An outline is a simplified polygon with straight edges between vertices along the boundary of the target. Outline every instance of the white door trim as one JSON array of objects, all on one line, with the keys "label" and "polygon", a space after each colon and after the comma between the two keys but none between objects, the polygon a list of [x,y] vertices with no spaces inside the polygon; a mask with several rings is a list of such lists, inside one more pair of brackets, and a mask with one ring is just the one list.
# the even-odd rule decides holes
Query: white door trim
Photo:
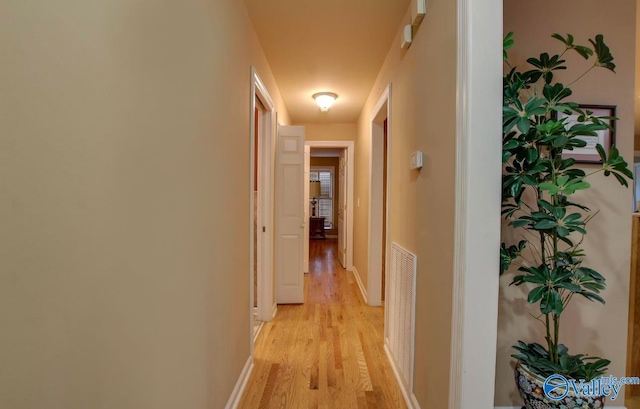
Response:
[{"label": "white door trim", "polygon": [[[304,153],[305,157],[304,172],[304,179],[305,183],[304,188],[304,198],[303,203],[307,204],[304,210],[305,216],[305,220],[309,220],[309,205],[310,201],[309,194],[309,183],[306,182],[310,180],[310,148],[305,142]],[[310,224],[309,222],[305,222],[304,237],[307,238],[304,242],[304,259],[303,263],[304,267],[304,272],[309,274],[309,248]]]},{"label": "white door trim", "polygon": [[[272,317],[273,293],[273,224],[273,179],[274,175],[273,162],[273,150],[275,134],[276,119],[275,106],[269,93],[253,65],[251,69],[250,88],[251,95],[250,102],[250,148],[251,152],[250,161],[251,165],[250,174],[250,296],[250,320],[252,353],[253,355],[253,313],[254,287],[253,268],[254,258],[258,257],[259,265],[257,278],[258,282],[258,318],[262,321],[269,321]],[[253,221],[254,196],[253,192],[255,155],[259,155],[258,188],[259,199],[258,218],[258,243],[257,250],[258,254],[254,254],[253,243],[254,232]],[[254,112],[259,100],[265,110],[258,148],[259,152],[255,152],[255,129]],[[260,231],[263,225],[266,232]]]},{"label": "white door trim", "polygon": [[347,270],[353,271],[353,225],[354,203],[354,176],[355,168],[354,164],[355,152],[355,141],[305,141],[305,145],[314,148],[342,148],[346,149],[347,157],[347,227],[347,239],[346,243],[347,249],[347,255],[346,260]]},{"label": "white door trim", "polygon": [[494,406],[494,392],[498,311],[501,179],[501,100],[503,59],[502,54],[503,0],[458,0],[458,64],[456,152],[456,197],[453,290],[452,342],[448,407],[452,409],[472,407],[490,408]]},{"label": "white door trim", "polygon": [[[371,133],[370,137],[371,155],[369,163],[369,175],[370,179],[369,204],[368,267],[367,300],[370,306],[380,306],[382,302],[382,253],[376,250],[385,246],[387,255],[390,253],[389,243],[390,209],[391,153],[392,138],[391,133],[392,125],[391,106],[391,84],[388,84],[378,101],[373,111],[370,119]],[[386,236],[383,238],[383,228],[382,224],[383,214],[383,157],[384,153],[383,142],[384,133],[382,122],[387,119],[387,197],[386,218]],[[387,257],[385,271],[389,272],[389,257]],[[385,317],[385,329],[387,327]]]}]

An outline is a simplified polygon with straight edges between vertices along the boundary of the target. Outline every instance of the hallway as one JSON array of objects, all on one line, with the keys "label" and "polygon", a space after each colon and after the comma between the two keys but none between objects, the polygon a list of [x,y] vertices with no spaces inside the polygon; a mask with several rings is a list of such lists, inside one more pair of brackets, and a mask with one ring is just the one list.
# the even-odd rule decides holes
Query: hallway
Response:
[{"label": "hallway", "polygon": [[255,367],[240,407],[248,409],[262,408],[406,408],[404,401],[383,348],[383,332],[384,310],[379,307],[370,307],[364,303],[352,274],[341,267],[337,259],[337,240],[312,240],[310,244],[310,272],[305,278],[305,305],[279,305],[277,315],[273,321],[265,324],[255,344]]}]

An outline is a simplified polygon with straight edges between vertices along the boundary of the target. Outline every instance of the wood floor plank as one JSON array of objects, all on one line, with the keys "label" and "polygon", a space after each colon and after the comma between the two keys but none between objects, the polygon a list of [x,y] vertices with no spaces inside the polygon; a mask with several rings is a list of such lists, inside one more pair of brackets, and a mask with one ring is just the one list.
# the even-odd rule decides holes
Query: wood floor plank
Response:
[{"label": "wood floor plank", "polygon": [[360,409],[368,409],[368,405],[366,396],[364,392],[361,392],[357,394],[357,408]]},{"label": "wood floor plank", "polygon": [[279,364],[272,364],[271,367],[266,385],[259,404],[259,409],[268,408],[271,401],[271,399],[275,385],[277,376],[279,369]]},{"label": "wood floor plank", "polygon": [[320,408],[318,400],[319,400],[319,391],[317,390],[311,390],[309,394],[309,409],[318,409]]},{"label": "wood floor plank", "polygon": [[340,329],[341,328],[337,327],[333,329],[333,337],[334,361],[334,365],[337,371],[338,370],[342,369],[342,353],[340,337]]},{"label": "wood floor plank", "polygon": [[367,407],[370,408],[376,408],[379,406],[380,400],[377,393],[373,391],[365,391],[365,395],[367,403]]},{"label": "wood floor plank", "polygon": [[[363,349],[362,343],[358,342],[356,345],[356,354],[358,361],[358,366],[360,374],[360,380],[362,387],[364,391],[373,391],[373,387],[369,373],[369,369],[366,362],[365,355]],[[357,340],[360,341],[360,339]]]},{"label": "wood floor plank", "polygon": [[353,274],[341,268],[336,258],[338,243],[334,240],[311,241],[310,250],[310,272],[305,277],[305,305],[279,305],[276,319],[265,324],[255,343],[254,370],[239,407],[245,409],[265,408],[326,409],[378,408],[402,409],[406,407],[383,348],[383,333],[384,315],[382,307],[370,307],[364,303]]},{"label": "wood floor plank", "polygon": [[310,371],[310,389],[315,390],[319,390],[319,358],[320,354],[319,347],[319,343],[314,341],[311,355],[310,366],[311,364]]},{"label": "wood floor plank", "polygon": [[334,352],[333,341],[333,328],[328,328],[327,331],[326,354],[327,372],[327,387],[335,387],[337,383],[336,382],[336,373]]}]

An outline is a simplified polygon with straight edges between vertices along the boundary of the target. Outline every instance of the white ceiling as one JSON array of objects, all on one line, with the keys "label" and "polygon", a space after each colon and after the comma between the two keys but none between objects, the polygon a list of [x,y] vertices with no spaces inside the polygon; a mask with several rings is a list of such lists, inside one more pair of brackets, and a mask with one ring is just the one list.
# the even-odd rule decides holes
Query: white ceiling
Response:
[{"label": "white ceiling", "polygon": [[[293,123],[352,123],[356,122],[402,19],[408,10],[410,0],[244,0]],[[310,95],[322,91],[336,92],[340,97],[328,113],[321,112]]]}]

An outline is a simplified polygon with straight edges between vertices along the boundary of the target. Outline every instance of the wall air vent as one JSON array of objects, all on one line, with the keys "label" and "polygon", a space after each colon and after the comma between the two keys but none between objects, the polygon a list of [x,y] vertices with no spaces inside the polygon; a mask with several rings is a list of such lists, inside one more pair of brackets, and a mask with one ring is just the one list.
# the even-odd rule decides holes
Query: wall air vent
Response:
[{"label": "wall air vent", "polygon": [[386,343],[392,359],[392,363],[409,393],[413,392],[413,376],[415,329],[415,293],[417,262],[417,256],[392,241],[388,289],[388,299],[385,304],[388,309],[388,326]]}]

